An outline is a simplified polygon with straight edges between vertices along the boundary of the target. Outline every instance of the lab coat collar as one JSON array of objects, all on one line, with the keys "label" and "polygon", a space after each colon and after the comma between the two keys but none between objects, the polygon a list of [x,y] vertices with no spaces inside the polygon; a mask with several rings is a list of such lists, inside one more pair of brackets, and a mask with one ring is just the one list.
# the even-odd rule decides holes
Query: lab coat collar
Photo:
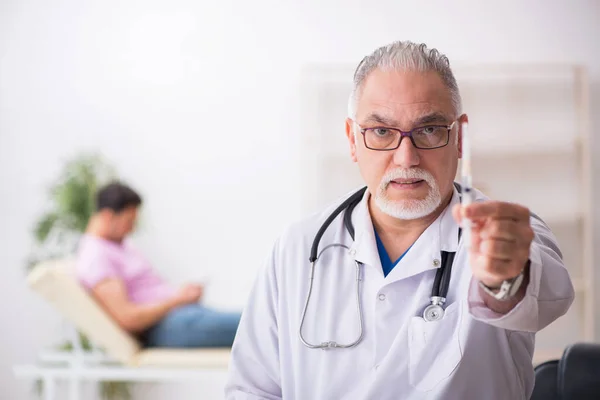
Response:
[{"label": "lab coat collar", "polygon": [[[386,278],[396,280],[408,277],[430,269],[439,267],[440,251],[456,252],[458,248],[458,225],[452,215],[452,207],[460,201],[459,192],[454,188],[451,202],[434,222],[425,230],[398,264]],[[381,263],[377,248],[373,225],[368,206],[370,194],[367,188],[360,203],[356,206],[352,218],[355,229],[355,240],[350,249],[350,253],[356,260],[379,270],[383,274]]]},{"label": "lab coat collar", "polygon": [[356,207],[352,216],[352,220],[355,230],[355,240],[350,249],[350,254],[354,257],[356,261],[362,262],[363,264],[377,268],[382,271],[381,263],[377,249],[373,223],[370,214],[368,204],[370,194],[367,188],[360,203]]}]

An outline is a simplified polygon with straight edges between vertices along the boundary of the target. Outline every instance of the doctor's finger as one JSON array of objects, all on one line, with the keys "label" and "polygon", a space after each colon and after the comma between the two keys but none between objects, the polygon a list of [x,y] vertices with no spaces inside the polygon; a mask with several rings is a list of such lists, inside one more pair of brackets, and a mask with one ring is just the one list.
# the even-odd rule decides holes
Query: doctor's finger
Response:
[{"label": "doctor's finger", "polygon": [[[462,213],[463,206],[459,204],[456,204],[452,209],[452,215],[455,220],[459,225],[459,226],[464,227],[464,220],[468,218],[463,217]],[[468,219],[473,227],[478,227],[484,224],[486,220],[482,219],[478,219],[474,220],[472,219]]]},{"label": "doctor's finger", "polygon": [[513,220],[489,220],[480,230],[480,235],[482,239],[497,239],[509,241],[517,241],[521,229],[519,224]]},{"label": "doctor's finger", "polygon": [[479,229],[477,226],[473,225],[471,229],[471,237],[469,245],[470,245],[470,251],[475,253],[479,253],[480,249],[480,245],[482,240]]},{"label": "doctor's finger", "polygon": [[463,214],[465,217],[474,219],[483,218],[511,219],[519,221],[529,220],[530,214],[527,208],[517,204],[498,201],[485,201],[470,204],[464,207]]},{"label": "doctor's finger", "polygon": [[519,272],[515,267],[513,260],[502,260],[490,257],[484,254],[478,253],[473,255],[472,260],[473,275],[475,275],[478,279],[486,281],[492,280],[500,282],[503,280],[512,278]]},{"label": "doctor's finger", "polygon": [[[478,253],[476,254],[472,254],[471,259],[471,267],[473,276],[479,280],[489,284],[491,282],[502,282],[502,274],[497,273],[504,269],[508,269],[508,263],[503,261],[503,264],[492,264],[491,259],[483,254]],[[499,268],[504,265],[507,268]]]},{"label": "doctor's finger", "polygon": [[489,239],[481,240],[478,251],[480,253],[495,259],[509,261],[515,258],[515,255],[519,250],[516,242],[512,241],[499,240]]}]

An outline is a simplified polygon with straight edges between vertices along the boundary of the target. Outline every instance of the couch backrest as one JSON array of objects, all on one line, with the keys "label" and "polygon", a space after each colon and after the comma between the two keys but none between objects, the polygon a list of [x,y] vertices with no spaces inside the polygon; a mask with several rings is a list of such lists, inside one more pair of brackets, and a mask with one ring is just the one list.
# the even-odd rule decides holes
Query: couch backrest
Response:
[{"label": "couch backrest", "polygon": [[36,266],[29,275],[27,279],[31,288],[51,304],[70,322],[80,331],[86,335],[94,344],[102,348],[111,356],[125,364],[129,363],[140,350],[140,343],[131,335],[120,327],[102,308],[76,279],[74,268],[74,260],[61,260],[44,262]]}]

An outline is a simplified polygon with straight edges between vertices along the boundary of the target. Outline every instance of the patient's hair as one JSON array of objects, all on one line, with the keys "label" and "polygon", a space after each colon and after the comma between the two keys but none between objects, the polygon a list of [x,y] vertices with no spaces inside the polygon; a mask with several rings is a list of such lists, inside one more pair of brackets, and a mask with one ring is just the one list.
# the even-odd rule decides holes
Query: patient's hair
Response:
[{"label": "patient's hair", "polygon": [[117,213],[131,206],[136,207],[142,204],[141,196],[128,186],[119,182],[112,182],[98,190],[96,197],[96,209],[99,211],[103,209],[109,209]]}]

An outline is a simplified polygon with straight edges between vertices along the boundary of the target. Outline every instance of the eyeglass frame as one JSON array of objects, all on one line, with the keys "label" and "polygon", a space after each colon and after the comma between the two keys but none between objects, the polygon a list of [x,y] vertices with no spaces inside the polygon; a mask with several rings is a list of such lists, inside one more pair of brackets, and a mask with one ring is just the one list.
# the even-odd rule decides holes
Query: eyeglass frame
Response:
[{"label": "eyeglass frame", "polygon": [[[361,127],[356,121],[353,121],[358,128],[363,137],[363,141],[366,148],[371,150],[378,151],[390,151],[395,150],[399,148],[404,137],[408,137],[413,145],[416,149],[425,150],[430,150],[437,149],[445,147],[449,144],[450,138],[450,133],[457,121],[458,120],[454,120],[450,125],[427,125],[421,126],[414,128],[409,131],[403,131],[396,128],[392,128],[384,126],[378,126],[366,128]],[[446,128],[448,132],[446,141],[443,145],[434,147],[429,147],[425,148],[417,146],[412,135],[415,130],[419,129],[428,128],[428,127],[439,128]],[[365,131],[372,129],[386,129],[400,133],[400,138],[397,145],[392,148],[380,149],[372,148],[367,145],[366,140]]]}]

